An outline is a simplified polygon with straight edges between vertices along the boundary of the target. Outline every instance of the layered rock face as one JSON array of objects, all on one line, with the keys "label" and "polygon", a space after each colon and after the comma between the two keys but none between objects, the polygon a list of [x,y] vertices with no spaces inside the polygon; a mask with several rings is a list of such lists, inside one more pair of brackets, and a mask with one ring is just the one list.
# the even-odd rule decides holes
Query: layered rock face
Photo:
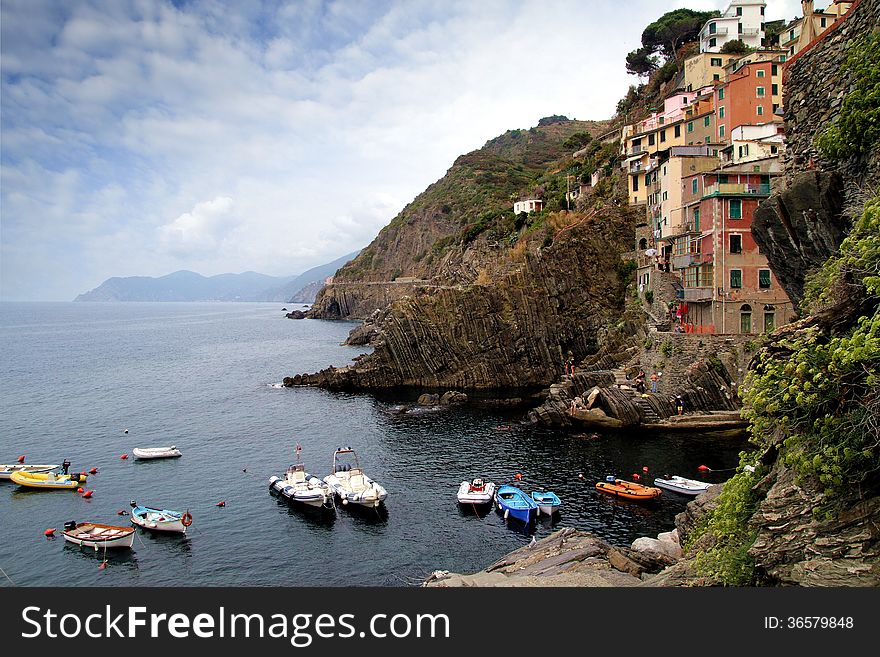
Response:
[{"label": "layered rock face", "polygon": [[563,368],[563,355],[571,351],[580,358],[597,350],[597,333],[622,312],[624,280],[619,273],[620,254],[628,249],[634,224],[632,212],[625,208],[614,208],[585,217],[566,216],[573,224],[560,229],[549,245],[537,239],[525,242],[515,251],[498,253],[493,260],[482,260],[485,284],[455,285],[417,285],[406,295],[379,312],[372,322],[376,328],[375,351],[358,359],[353,366],[292,377],[290,385],[316,385],[333,389],[362,388],[374,389],[403,386],[461,389],[524,388],[547,385],[558,377]]}]

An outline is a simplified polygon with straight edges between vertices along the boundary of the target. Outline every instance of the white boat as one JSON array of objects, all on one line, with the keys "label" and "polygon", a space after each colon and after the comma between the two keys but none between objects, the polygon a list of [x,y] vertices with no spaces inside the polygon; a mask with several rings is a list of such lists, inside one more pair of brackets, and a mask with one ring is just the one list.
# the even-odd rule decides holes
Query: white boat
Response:
[{"label": "white boat", "polygon": [[131,548],[133,544],[135,529],[131,527],[124,527],[93,523],[77,523],[72,521],[65,523],[65,528],[62,534],[65,540],[80,546],[92,547],[96,550],[114,548]]},{"label": "white boat", "polygon": [[23,464],[0,464],[0,480],[10,480],[12,473],[17,472],[40,473],[47,473],[61,467],[59,464],[52,465],[38,464]]},{"label": "white boat", "polygon": [[486,482],[480,478],[476,478],[471,481],[462,481],[457,493],[457,499],[460,504],[473,505],[491,504],[493,500],[496,486],[493,482]]},{"label": "white boat", "polygon": [[132,508],[130,516],[132,523],[142,528],[160,532],[180,533],[185,534],[188,526],[192,525],[192,515],[187,511],[183,512],[166,509],[158,509],[150,507],[140,506],[133,500],[130,504]]},{"label": "white boat", "polygon": [[666,476],[655,478],[654,483],[655,486],[686,495],[696,496],[708,490],[713,484],[677,476]]},{"label": "white boat", "polygon": [[334,453],[333,462],[333,473],[325,477],[324,480],[341,500],[343,505],[354,504],[367,507],[379,507],[387,497],[387,492],[383,487],[363,473],[354,450],[349,447],[337,449]]},{"label": "white boat", "polygon": [[137,459],[150,459],[173,458],[182,456],[181,452],[173,445],[171,446],[163,447],[141,448],[133,448],[132,452]]},{"label": "white boat", "polygon": [[333,493],[329,485],[320,479],[306,472],[302,463],[291,464],[287,470],[283,479],[273,475],[269,481],[270,491],[275,492],[290,502],[302,503],[308,506],[317,507],[325,506],[332,501]]}]

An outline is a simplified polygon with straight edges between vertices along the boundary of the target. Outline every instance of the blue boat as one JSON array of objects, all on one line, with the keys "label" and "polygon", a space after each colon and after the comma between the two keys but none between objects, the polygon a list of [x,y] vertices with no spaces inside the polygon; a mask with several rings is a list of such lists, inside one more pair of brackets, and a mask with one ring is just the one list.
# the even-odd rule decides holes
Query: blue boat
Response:
[{"label": "blue boat", "polygon": [[510,485],[502,485],[497,490],[495,496],[495,501],[500,511],[502,511],[505,518],[512,517],[523,522],[528,523],[536,517],[538,512],[538,504],[528,495],[518,488]]},{"label": "blue boat", "polygon": [[558,511],[561,505],[561,500],[553,491],[533,491],[531,497],[538,506],[539,512],[548,516],[551,516]]}]

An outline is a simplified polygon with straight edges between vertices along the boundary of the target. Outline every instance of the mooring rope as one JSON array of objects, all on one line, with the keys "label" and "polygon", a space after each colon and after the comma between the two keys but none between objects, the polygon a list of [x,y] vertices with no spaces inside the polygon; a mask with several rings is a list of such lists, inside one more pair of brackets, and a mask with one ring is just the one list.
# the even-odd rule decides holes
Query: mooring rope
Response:
[{"label": "mooring rope", "polygon": [[0,572],[7,578],[12,585],[13,586],[17,586],[15,583],[2,568],[0,568]]}]

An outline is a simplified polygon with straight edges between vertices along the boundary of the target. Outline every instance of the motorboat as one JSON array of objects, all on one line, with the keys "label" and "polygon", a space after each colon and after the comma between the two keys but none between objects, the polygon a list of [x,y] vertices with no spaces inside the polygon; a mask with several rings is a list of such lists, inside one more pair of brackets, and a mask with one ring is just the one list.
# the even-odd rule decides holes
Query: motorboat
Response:
[{"label": "motorboat", "polygon": [[10,475],[11,481],[23,487],[45,490],[75,490],[81,486],[86,480],[87,476],[83,474],[58,474],[53,471],[42,473],[35,473],[24,471],[14,472]]},{"label": "motorboat", "polygon": [[93,547],[96,551],[100,549],[121,548],[132,548],[135,531],[135,527],[125,527],[94,523],[78,523],[73,520],[65,523],[62,535],[65,540],[74,544],[87,547]]},{"label": "motorboat", "polygon": [[538,505],[532,498],[519,488],[509,485],[502,485],[497,490],[495,496],[495,501],[500,511],[502,511],[505,518],[512,517],[523,522],[528,523],[536,518],[538,511]]},{"label": "motorboat", "polygon": [[181,452],[174,445],[163,447],[133,448],[132,452],[137,459],[147,460],[148,459],[153,459],[174,458],[182,456]]},{"label": "motorboat", "polygon": [[269,487],[270,491],[278,494],[289,502],[294,502],[313,507],[320,507],[325,506],[332,502],[333,492],[328,483],[306,472],[302,463],[296,463],[289,466],[283,478],[272,476],[269,481]]},{"label": "motorboat", "polygon": [[607,476],[605,481],[597,482],[595,486],[597,491],[620,498],[643,501],[656,499],[662,493],[661,489],[654,487],[650,487],[635,483],[615,478],[614,476]]},{"label": "motorboat", "polygon": [[40,464],[0,464],[0,480],[11,480],[11,473],[16,472],[44,473],[61,468],[59,464],[50,465]]},{"label": "motorboat", "polygon": [[333,473],[326,476],[323,480],[340,499],[343,505],[354,504],[367,507],[379,507],[387,497],[387,491],[379,484],[364,474],[361,468],[356,454],[352,448],[346,447],[335,450],[333,458]]},{"label": "motorboat", "polygon": [[686,495],[693,496],[699,495],[709,489],[713,484],[708,483],[673,475],[666,475],[654,479],[654,485],[674,492]]},{"label": "motorboat", "polygon": [[540,514],[551,516],[558,512],[562,504],[560,499],[553,491],[533,491],[531,494],[532,499],[537,503]]},{"label": "motorboat", "polygon": [[142,528],[154,531],[185,534],[188,528],[192,523],[192,515],[187,511],[182,512],[166,509],[160,509],[138,505],[136,501],[131,501],[130,505],[132,509],[130,515],[132,523]]},{"label": "motorboat", "polygon": [[476,478],[471,481],[462,481],[457,492],[457,499],[460,504],[469,505],[483,505],[492,503],[494,496],[496,487],[493,482],[487,482],[480,478]]}]

